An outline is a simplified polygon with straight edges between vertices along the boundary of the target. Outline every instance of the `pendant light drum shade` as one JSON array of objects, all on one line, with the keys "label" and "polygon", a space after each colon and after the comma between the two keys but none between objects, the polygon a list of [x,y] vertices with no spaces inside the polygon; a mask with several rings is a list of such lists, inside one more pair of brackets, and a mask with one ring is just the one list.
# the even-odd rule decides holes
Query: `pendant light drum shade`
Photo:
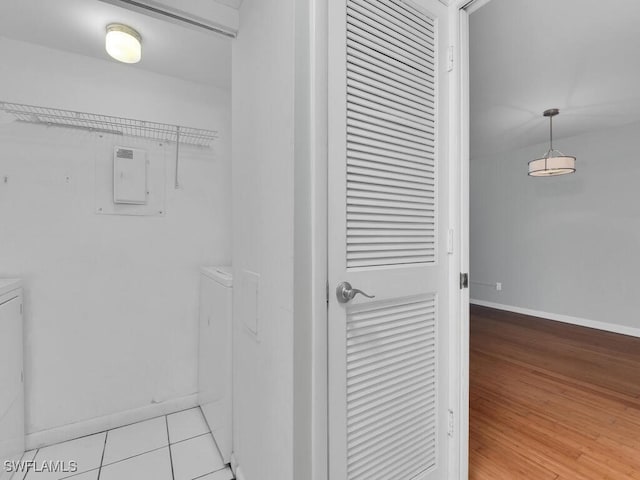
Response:
[{"label": "pendant light drum shade", "polygon": [[130,64],[137,63],[141,60],[141,37],[139,33],[132,28],[122,24],[111,24],[106,27],[105,47],[108,54],[113,58],[121,62]]},{"label": "pendant light drum shade", "polygon": [[528,175],[535,177],[545,177],[562,175],[576,172],[576,157],[565,155],[563,153],[553,149],[553,117],[559,114],[559,109],[549,109],[542,114],[546,117],[549,117],[550,123],[550,148],[542,158],[536,159],[528,162]]},{"label": "pendant light drum shade", "polygon": [[576,171],[575,165],[576,157],[570,156],[551,156],[533,160],[528,163],[528,175],[533,176],[552,176],[573,173]]}]

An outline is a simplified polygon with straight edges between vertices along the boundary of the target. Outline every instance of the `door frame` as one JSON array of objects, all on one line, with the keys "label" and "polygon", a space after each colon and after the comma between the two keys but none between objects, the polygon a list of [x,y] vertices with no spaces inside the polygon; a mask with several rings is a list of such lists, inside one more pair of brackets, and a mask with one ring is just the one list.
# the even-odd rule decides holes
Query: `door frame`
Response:
[{"label": "door frame", "polygon": [[449,349],[452,381],[450,383],[450,422],[450,434],[449,470],[451,480],[468,480],[468,427],[469,383],[469,290],[460,288],[459,274],[469,270],[469,243],[468,202],[469,194],[468,169],[468,101],[465,97],[464,78],[467,73],[464,64],[463,46],[466,38],[466,28],[462,25],[467,16],[464,8],[470,0],[451,0],[450,5],[450,42],[452,69],[449,76],[450,106],[450,186],[450,222],[452,233],[453,252],[450,257],[450,274],[451,278],[450,293],[450,309],[452,322]]},{"label": "door frame", "polygon": [[[470,225],[469,210],[470,130],[470,97],[469,62],[470,56],[469,15],[492,0],[451,0],[451,42],[454,58],[454,73],[451,77],[452,125],[451,124],[452,183],[451,187],[457,206],[452,209],[456,218],[452,219],[452,225],[456,225],[458,230],[455,239],[458,243],[456,250],[458,257],[455,261],[462,272],[469,272],[469,252],[470,246],[469,231]],[[452,392],[452,399],[457,398],[459,415],[454,415],[457,421],[454,425],[455,439],[451,443],[452,453],[451,478],[458,480],[469,480],[469,382],[470,322],[469,289],[458,289],[457,305],[453,306],[458,312],[455,328],[459,336],[458,340],[452,339],[452,370],[458,375],[457,391]]]},{"label": "door frame", "polygon": [[[328,198],[327,108],[328,94],[327,66],[328,22],[326,1],[322,0],[304,0],[303,7],[296,12],[296,38],[301,40],[296,71],[300,81],[295,103],[303,105],[295,114],[298,127],[295,142],[301,157],[296,156],[296,184],[306,187],[297,190],[294,195],[298,206],[294,215],[295,296],[301,301],[294,308],[296,324],[294,328],[295,383],[294,406],[294,456],[301,463],[294,466],[295,473],[310,480],[328,480],[328,310],[326,301],[328,272],[327,212]],[[450,173],[449,177],[450,213],[448,218],[453,252],[449,257],[451,332],[449,343],[450,375],[449,408],[452,412],[452,435],[449,439],[449,470],[451,480],[468,480],[469,402],[469,289],[460,289],[458,274],[469,270],[469,14],[491,0],[439,0],[450,7],[450,44],[453,57],[453,69],[449,77],[450,107]]]}]

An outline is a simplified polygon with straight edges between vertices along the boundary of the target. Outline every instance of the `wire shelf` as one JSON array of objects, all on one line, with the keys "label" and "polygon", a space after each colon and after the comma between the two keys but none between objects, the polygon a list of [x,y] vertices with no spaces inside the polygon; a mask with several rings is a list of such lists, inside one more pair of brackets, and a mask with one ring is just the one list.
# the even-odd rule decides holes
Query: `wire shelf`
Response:
[{"label": "wire shelf", "polygon": [[217,132],[209,130],[160,123],[126,118],[37,106],[0,101],[0,109],[14,116],[17,121],[78,129],[127,136],[138,137],[169,142],[176,142],[203,147],[210,147],[212,142],[217,138]]}]

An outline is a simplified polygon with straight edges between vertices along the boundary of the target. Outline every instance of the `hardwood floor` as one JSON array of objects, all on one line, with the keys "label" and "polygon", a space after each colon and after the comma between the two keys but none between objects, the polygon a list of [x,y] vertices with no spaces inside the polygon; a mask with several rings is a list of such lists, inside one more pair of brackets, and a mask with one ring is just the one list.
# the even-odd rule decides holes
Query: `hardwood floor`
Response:
[{"label": "hardwood floor", "polygon": [[640,479],[640,339],[481,307],[471,306],[470,396],[470,480],[476,480],[548,480]]}]

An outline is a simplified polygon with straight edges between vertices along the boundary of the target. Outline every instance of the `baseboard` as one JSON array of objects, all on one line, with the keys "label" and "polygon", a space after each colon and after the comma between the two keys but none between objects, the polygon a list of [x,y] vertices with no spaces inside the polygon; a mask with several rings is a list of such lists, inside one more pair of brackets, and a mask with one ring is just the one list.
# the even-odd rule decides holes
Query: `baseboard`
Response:
[{"label": "baseboard", "polygon": [[243,473],[241,468],[238,463],[237,459],[234,453],[232,451],[231,456],[230,465],[233,472],[236,480],[246,480],[246,478]]},{"label": "baseboard", "polygon": [[507,305],[475,299],[470,299],[470,304],[481,306],[522,314],[575,325],[636,337],[640,337],[640,328],[631,327],[586,319],[560,314],[551,313],[519,307]]},{"label": "baseboard", "polygon": [[97,433],[164,415],[195,407],[198,405],[197,394],[152,404],[142,407],[54,428],[28,434],[25,439],[27,451]]}]

